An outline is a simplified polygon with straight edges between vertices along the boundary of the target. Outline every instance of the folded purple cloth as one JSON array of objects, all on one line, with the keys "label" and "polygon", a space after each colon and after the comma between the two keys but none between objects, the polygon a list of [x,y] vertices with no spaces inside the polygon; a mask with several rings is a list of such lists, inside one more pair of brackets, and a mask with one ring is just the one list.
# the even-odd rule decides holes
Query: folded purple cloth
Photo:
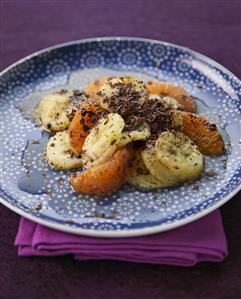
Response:
[{"label": "folded purple cloth", "polygon": [[210,261],[217,262],[222,261],[227,254],[227,246],[220,213],[218,210],[195,222],[167,232],[141,237],[115,239],[111,238],[95,238],[69,234],[54,230],[22,218],[20,224],[18,233],[16,238],[15,245],[18,246],[18,256],[51,256],[71,254],[75,255],[75,258],[79,260],[87,260],[108,259],[147,263],[165,264],[183,266],[191,266],[202,261]]}]

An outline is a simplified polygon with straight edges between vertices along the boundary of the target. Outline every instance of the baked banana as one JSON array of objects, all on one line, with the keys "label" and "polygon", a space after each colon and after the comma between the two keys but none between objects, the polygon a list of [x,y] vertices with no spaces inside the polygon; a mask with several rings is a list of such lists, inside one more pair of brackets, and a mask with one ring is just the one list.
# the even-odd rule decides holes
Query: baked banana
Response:
[{"label": "baked banana", "polygon": [[73,94],[73,93],[69,91],[65,91],[63,92],[55,92],[47,95],[43,97],[39,104],[37,108],[37,112],[39,120],[42,125],[46,130],[54,132],[65,130],[69,126],[70,122],[66,110],[68,106],[69,100],[69,99]]},{"label": "baked banana", "polygon": [[173,178],[180,182],[189,181],[197,179],[200,175],[203,169],[204,163],[203,155],[202,155],[197,146],[188,136],[181,132],[164,132],[160,134],[155,144],[156,155],[160,165],[161,165],[167,169],[166,173],[173,175]]},{"label": "baked banana", "polygon": [[126,76],[127,77],[117,77],[109,78],[106,83],[102,85],[99,92],[97,94],[97,101],[100,107],[111,112],[119,113],[121,115],[131,112],[138,107],[138,104],[142,104],[148,97],[149,95],[148,91],[146,87],[142,81],[135,80],[134,78]]},{"label": "baked banana", "polygon": [[154,99],[159,101],[163,103],[166,108],[169,108],[179,110],[183,110],[183,106],[176,100],[172,97],[168,96],[162,96],[158,94],[153,94],[149,96],[149,99]]},{"label": "baked banana", "polygon": [[149,172],[146,167],[142,158],[142,149],[141,149],[136,152],[135,158],[132,162],[130,170],[130,175],[131,177],[139,175],[148,174],[149,174]]},{"label": "baked banana", "polygon": [[58,132],[53,136],[50,138],[46,147],[46,157],[49,165],[53,168],[65,170],[76,168],[78,168],[82,166],[82,161],[81,159],[76,157],[74,153],[71,150],[71,148],[69,140],[69,136],[67,130],[59,132]]},{"label": "baked banana", "polygon": [[132,163],[130,171],[130,175],[127,180],[128,183],[136,187],[141,188],[150,189],[154,189],[163,187],[163,182],[159,180],[155,177],[150,174],[145,165],[143,161],[141,153],[142,151],[141,149],[138,153],[137,151],[136,157]]},{"label": "baked banana", "polygon": [[150,189],[155,189],[167,187],[163,182],[150,174],[143,174],[131,177],[130,176],[127,180],[127,184],[128,182],[129,184],[139,188]]},{"label": "baked banana", "polygon": [[162,184],[162,187],[166,187],[176,185],[178,182],[178,178],[175,177],[169,170],[166,166],[159,161],[155,147],[155,145],[151,142],[149,142],[146,147],[142,152],[142,158],[146,167],[151,175],[158,179]]},{"label": "baked banana", "polygon": [[144,141],[146,141],[151,135],[150,129],[146,122],[139,130],[128,131],[122,132],[120,140],[118,144],[118,147],[122,147],[131,142],[139,140]]},{"label": "baked banana", "polygon": [[84,144],[82,148],[82,154],[83,152],[82,158],[83,164],[86,169],[92,167],[98,166],[107,161],[111,157],[112,157],[118,146],[121,137],[122,131],[125,125],[123,118],[119,114],[115,113],[109,113],[106,118],[103,118],[99,121],[98,125],[93,128],[90,133],[86,138]]}]

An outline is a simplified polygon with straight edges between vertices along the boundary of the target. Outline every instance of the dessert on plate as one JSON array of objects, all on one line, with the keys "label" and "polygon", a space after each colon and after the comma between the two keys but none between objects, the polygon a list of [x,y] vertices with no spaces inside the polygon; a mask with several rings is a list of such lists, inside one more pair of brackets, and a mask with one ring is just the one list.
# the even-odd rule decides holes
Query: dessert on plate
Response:
[{"label": "dessert on plate", "polygon": [[86,194],[103,195],[113,193],[125,183],[131,184],[138,188],[153,189],[174,186],[185,182],[197,180],[204,169],[204,155],[221,155],[225,151],[223,139],[215,124],[197,114],[197,105],[195,100],[183,87],[164,82],[157,81],[141,82],[132,77],[102,77],[86,86],[83,91],[76,90],[72,91],[64,90],[52,93],[42,98],[36,109],[39,121],[44,129],[53,133],[46,146],[45,155],[50,167],[63,170],[77,169],[70,174],[70,184],[75,191]]}]

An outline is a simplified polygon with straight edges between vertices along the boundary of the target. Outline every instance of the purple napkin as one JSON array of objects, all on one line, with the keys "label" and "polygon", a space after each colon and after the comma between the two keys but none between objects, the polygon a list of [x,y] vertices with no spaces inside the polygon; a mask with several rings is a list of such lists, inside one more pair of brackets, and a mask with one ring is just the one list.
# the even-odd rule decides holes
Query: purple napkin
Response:
[{"label": "purple napkin", "polygon": [[167,232],[147,236],[131,238],[112,239],[106,238],[94,238],[69,234],[54,230],[22,218],[20,224],[18,233],[14,244],[18,247],[18,256],[52,256],[72,254],[79,260],[94,260],[101,259],[122,260],[134,262],[165,264],[183,266],[191,266],[202,261],[210,261],[217,262],[222,261],[227,254],[227,246],[220,213],[218,210],[195,222]]}]

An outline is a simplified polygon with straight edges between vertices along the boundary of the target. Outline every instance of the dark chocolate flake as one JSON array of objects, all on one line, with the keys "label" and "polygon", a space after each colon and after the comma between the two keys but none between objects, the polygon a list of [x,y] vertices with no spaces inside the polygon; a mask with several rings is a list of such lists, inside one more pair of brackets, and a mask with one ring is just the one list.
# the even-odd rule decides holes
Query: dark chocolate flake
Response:
[{"label": "dark chocolate flake", "polygon": [[212,170],[208,170],[210,171],[206,171],[205,174],[209,177],[213,177],[217,175],[216,171]]},{"label": "dark chocolate flake", "polygon": [[217,128],[216,124],[213,123],[208,125],[208,129],[211,131],[216,131],[217,129]]},{"label": "dark chocolate flake", "polygon": [[112,140],[111,143],[111,145],[114,145],[115,144],[117,140]]},{"label": "dark chocolate flake", "polygon": [[198,191],[200,187],[198,185],[194,185],[192,188],[192,190],[197,191]]},{"label": "dark chocolate flake", "polygon": [[200,89],[203,88],[203,83],[200,82],[196,84],[196,87]]},{"label": "dark chocolate flake", "polygon": [[61,178],[56,179],[56,181],[59,185],[60,184],[64,181],[63,178],[59,177]]},{"label": "dark chocolate flake", "polygon": [[71,219],[65,219],[64,222],[68,224],[74,224],[74,221]]},{"label": "dark chocolate flake", "polygon": [[58,94],[63,95],[69,92],[68,91],[68,90],[63,89],[59,91]]},{"label": "dark chocolate flake", "polygon": [[82,154],[81,156],[81,153],[75,153],[75,157],[77,158],[81,158]]},{"label": "dark chocolate flake", "polygon": [[53,193],[54,192],[50,189],[47,189],[46,194],[50,196],[51,197]]},{"label": "dark chocolate flake", "polygon": [[34,207],[34,210],[39,211],[42,209],[42,205],[43,204],[39,203]]},{"label": "dark chocolate flake", "polygon": [[89,121],[91,124],[95,124],[97,120],[96,119],[95,117],[91,117],[90,116]]},{"label": "dark chocolate flake", "polygon": [[90,130],[90,127],[84,124],[83,125],[83,129],[86,133],[87,132]]}]

